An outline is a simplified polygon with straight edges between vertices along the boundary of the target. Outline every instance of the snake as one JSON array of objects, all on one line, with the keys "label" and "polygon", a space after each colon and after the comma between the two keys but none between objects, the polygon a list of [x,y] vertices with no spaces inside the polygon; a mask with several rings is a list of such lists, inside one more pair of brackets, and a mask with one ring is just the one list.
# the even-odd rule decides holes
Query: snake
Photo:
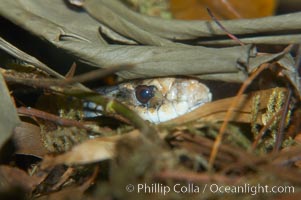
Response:
[{"label": "snake", "polygon": [[[207,86],[196,79],[190,78],[175,78],[169,77],[167,78],[157,78],[138,80],[130,81],[118,84],[118,85],[102,87],[95,90],[97,92],[108,97],[113,98],[126,105],[140,115],[140,117],[152,123],[158,124],[175,118],[190,112],[195,109],[212,100],[212,94]],[[102,107],[92,102],[84,102],[84,117],[96,117],[101,115]]]}]

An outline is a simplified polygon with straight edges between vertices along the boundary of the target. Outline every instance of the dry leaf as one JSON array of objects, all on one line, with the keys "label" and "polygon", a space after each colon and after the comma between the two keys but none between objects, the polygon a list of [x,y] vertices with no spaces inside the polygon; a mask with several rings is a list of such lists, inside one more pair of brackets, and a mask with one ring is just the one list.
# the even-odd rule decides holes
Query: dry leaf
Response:
[{"label": "dry leaf", "polygon": [[20,126],[16,127],[14,131],[14,134],[12,139],[16,148],[16,154],[32,155],[37,157],[41,157],[50,152],[44,147],[43,142],[40,131],[40,128],[37,126],[29,123],[23,122],[21,122]]},{"label": "dry leaf", "polygon": [[10,186],[18,186],[28,191],[31,191],[45,178],[43,177],[29,176],[26,172],[17,168],[6,166],[2,165],[1,167],[0,165],[0,178],[1,186],[7,185]]},{"label": "dry leaf", "polygon": [[124,137],[136,137],[141,133],[137,130],[135,130],[121,136],[104,137],[87,140],[80,144],[75,146],[69,151],[63,154],[56,156],[46,156],[41,164],[42,168],[48,168],[57,165],[64,164],[68,165],[79,164],[86,164],[100,161],[110,159],[114,156],[114,151],[116,142],[120,139]]},{"label": "dry leaf", "polygon": [[49,157],[45,159],[45,163],[47,163],[47,159],[50,158],[51,163],[48,163],[53,165],[64,164],[68,165],[77,164],[84,164],[91,163],[108,159],[112,158],[114,155],[114,150],[115,140],[111,140],[107,138],[96,138],[98,139],[88,140],[76,146],[70,151],[52,158]]},{"label": "dry leaf", "polygon": [[0,109],[1,113],[0,118],[0,148],[4,145],[11,136],[15,127],[20,123],[20,121],[16,111],[15,106],[12,101],[12,99],[9,93],[9,91],[3,78],[1,72],[0,74]]}]

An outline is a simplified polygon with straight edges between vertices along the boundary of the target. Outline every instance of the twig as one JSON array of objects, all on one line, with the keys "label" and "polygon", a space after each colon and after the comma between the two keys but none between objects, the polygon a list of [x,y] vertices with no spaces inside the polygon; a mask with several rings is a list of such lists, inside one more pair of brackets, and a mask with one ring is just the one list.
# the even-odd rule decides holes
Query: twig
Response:
[{"label": "twig", "polygon": [[48,113],[34,108],[18,107],[20,108],[17,108],[18,113],[23,115],[36,117],[42,119],[51,121],[59,125],[64,126],[72,126],[84,129],[91,131],[92,130],[91,128],[86,126],[82,123],[75,120],[68,119],[57,116],[53,114]]},{"label": "twig", "polygon": [[98,165],[97,164],[94,168],[93,173],[79,188],[82,192],[84,192],[92,185],[97,181],[97,177],[99,174],[100,170],[100,166]]},{"label": "twig", "polygon": [[111,74],[113,74],[119,71],[121,71],[131,69],[135,66],[134,65],[126,64],[122,65],[119,65],[113,66],[103,69],[94,70],[81,75],[76,76],[70,79],[65,80],[59,83],[64,84],[70,84],[78,82],[84,82],[93,80],[105,77]]},{"label": "twig", "polygon": [[66,79],[70,79],[70,78],[74,77],[74,76],[76,69],[77,66],[75,62],[73,63],[72,64],[69,70],[65,76]]},{"label": "twig", "polygon": [[57,190],[70,178],[73,173],[74,175],[75,169],[72,167],[68,167],[68,168],[56,183],[56,184],[52,186],[51,190],[53,191]]},{"label": "twig", "polygon": [[266,64],[262,64],[250,77],[248,77],[241,87],[232,103],[231,104],[225,116],[225,120],[224,120],[222,125],[217,136],[212,149],[209,161],[209,166],[208,164],[209,169],[212,169],[212,167],[216,158],[218,150],[222,140],[224,134],[228,123],[232,113],[233,113],[234,109],[235,106],[239,98],[243,93],[246,89],[252,82],[261,72],[269,67],[269,63],[264,63]]},{"label": "twig", "polygon": [[120,65],[116,66],[113,66],[103,69],[94,70],[81,75],[75,76],[72,78],[64,80],[55,79],[51,78],[27,78],[21,77],[22,73],[14,72],[14,75],[13,75],[3,72],[3,75],[6,81],[9,82],[27,85],[29,86],[48,89],[52,86],[62,86],[79,82],[82,82],[89,81],[97,79],[102,78],[111,74],[115,73],[119,71],[130,69],[134,66],[132,65]]},{"label": "twig", "polygon": [[274,148],[274,151],[279,151],[279,149],[280,149],[283,138],[284,133],[283,131],[285,127],[286,118],[286,114],[287,115],[290,102],[291,92],[291,90],[289,90],[288,93],[285,103],[282,110],[283,110],[281,120],[279,123],[278,131],[276,141]]},{"label": "twig", "polygon": [[227,30],[217,19],[208,7],[207,10],[207,11],[210,16],[215,23],[225,32],[226,32],[229,37],[240,44],[242,46],[246,45],[241,41],[234,35]]},{"label": "twig", "polygon": [[[230,118],[232,113],[234,112],[234,109],[235,105],[239,98],[243,93],[246,89],[252,82],[261,72],[269,67],[270,63],[264,63],[252,74],[248,77],[239,90],[234,100],[230,106],[225,116],[225,120],[224,120],[222,125],[217,136],[212,149],[209,161],[208,169],[212,169],[212,167],[216,158],[218,150],[220,145],[225,131]],[[293,45],[289,45],[281,52],[283,52],[282,56],[289,52],[291,49]]]}]

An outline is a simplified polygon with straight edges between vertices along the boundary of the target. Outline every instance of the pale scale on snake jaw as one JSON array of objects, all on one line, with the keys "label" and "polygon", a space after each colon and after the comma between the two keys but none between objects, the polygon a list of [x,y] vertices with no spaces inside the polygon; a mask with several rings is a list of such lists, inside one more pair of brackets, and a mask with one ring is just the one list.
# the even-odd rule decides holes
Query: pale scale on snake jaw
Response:
[{"label": "pale scale on snake jaw", "polygon": [[[139,114],[144,119],[154,123],[160,123],[175,118],[191,111],[199,107],[205,103],[211,101],[212,95],[208,87],[195,79],[183,78],[157,78],[153,79],[149,79],[126,82],[112,87],[105,87],[97,90],[97,92],[104,94],[107,96],[112,97],[127,105]],[[84,108],[91,110],[85,112],[85,117],[93,117],[101,115],[102,108],[91,102],[84,102]]]}]

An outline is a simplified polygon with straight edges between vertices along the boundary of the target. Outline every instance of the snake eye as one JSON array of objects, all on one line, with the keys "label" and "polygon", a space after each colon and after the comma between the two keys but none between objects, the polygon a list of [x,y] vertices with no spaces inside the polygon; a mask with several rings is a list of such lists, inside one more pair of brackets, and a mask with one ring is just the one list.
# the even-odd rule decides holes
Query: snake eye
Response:
[{"label": "snake eye", "polygon": [[155,88],[154,86],[140,85],[135,88],[135,94],[137,99],[140,103],[145,104],[154,96],[154,88]]}]

